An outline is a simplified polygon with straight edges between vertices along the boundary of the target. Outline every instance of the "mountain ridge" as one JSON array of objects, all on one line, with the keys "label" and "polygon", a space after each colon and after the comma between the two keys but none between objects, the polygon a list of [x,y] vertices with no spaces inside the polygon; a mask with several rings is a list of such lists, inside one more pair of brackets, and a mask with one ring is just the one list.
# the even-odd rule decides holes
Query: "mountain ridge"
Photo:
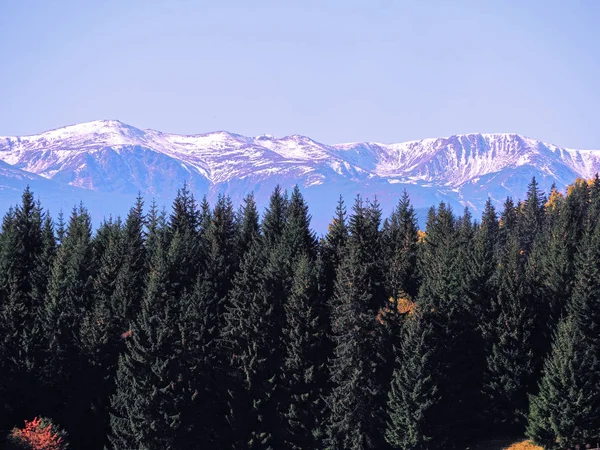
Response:
[{"label": "mountain ridge", "polygon": [[[579,177],[589,178],[600,170],[600,150],[582,150],[563,148],[515,133],[473,133],[387,144],[375,142],[357,142],[328,145],[298,134],[280,137],[265,135],[250,137],[225,131],[183,135],[137,128],[117,120],[97,120],[63,127],[33,135],[0,137],[0,161],[19,171],[39,176],[55,184],[64,197],[65,185],[76,190],[75,196],[86,197],[84,191],[96,193],[96,198],[118,195],[125,199],[140,193],[168,204],[185,181],[198,194],[212,198],[221,193],[230,195],[237,203],[250,191],[254,191],[260,204],[264,204],[276,183],[287,189],[298,183],[308,200],[320,204],[328,219],[340,193],[348,201],[358,193],[370,197],[377,196],[385,209],[389,209],[403,189],[407,189],[417,208],[426,208],[443,200],[456,208],[468,206],[478,212],[488,196],[498,203],[508,196],[521,198],[532,175],[546,191],[554,181],[560,190]],[[0,187],[11,183],[11,171],[0,174]]]}]

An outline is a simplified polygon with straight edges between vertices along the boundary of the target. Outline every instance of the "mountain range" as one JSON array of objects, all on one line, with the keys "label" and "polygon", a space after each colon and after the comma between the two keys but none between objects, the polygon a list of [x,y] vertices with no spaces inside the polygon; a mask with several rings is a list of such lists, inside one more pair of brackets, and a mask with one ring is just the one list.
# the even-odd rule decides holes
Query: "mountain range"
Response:
[{"label": "mountain range", "polygon": [[477,217],[488,197],[499,204],[508,196],[522,198],[532,177],[547,191],[553,182],[560,190],[579,177],[592,178],[600,169],[600,150],[579,150],[563,148],[516,134],[468,134],[391,144],[367,142],[326,145],[299,134],[278,138],[267,135],[248,137],[223,131],[192,135],[179,135],[139,129],[115,120],[100,120],[65,127],[30,136],[0,137],[0,207],[4,211],[19,201],[22,190],[28,185],[53,213],[60,209],[68,212],[74,204],[84,201],[96,223],[111,214],[125,214],[138,193],[167,206],[185,182],[199,199],[204,195],[213,201],[219,193],[230,195],[235,204],[253,190],[259,206],[264,207],[273,188],[278,184],[287,189],[298,183],[310,206],[315,229],[322,232],[332,215],[339,196],[343,195],[349,210],[356,195],[379,199],[385,214],[390,211],[405,188],[422,219],[427,208],[443,200],[459,213],[467,205]]}]

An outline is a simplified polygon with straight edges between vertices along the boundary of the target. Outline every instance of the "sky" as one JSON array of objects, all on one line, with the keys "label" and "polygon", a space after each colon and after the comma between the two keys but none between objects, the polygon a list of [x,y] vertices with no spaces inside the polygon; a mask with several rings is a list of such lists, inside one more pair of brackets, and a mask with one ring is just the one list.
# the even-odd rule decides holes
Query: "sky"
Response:
[{"label": "sky", "polygon": [[0,0],[0,135],[24,135],[95,119],[117,119],[134,126],[174,133],[191,134],[224,130],[250,136],[303,134],[327,144],[357,141],[396,142],[474,132],[514,132],[569,148],[600,148],[600,0],[416,1],[372,0],[251,0]]}]

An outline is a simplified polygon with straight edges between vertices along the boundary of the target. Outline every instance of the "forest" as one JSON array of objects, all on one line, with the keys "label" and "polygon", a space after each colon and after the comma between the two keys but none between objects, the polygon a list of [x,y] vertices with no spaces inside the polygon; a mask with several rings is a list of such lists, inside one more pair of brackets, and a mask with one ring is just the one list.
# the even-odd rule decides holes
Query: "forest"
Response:
[{"label": "forest", "polygon": [[69,216],[47,212],[28,188],[23,192],[22,201],[4,214],[0,235],[0,448],[89,449],[463,449],[482,439],[498,436],[525,436],[546,449],[584,448],[600,439],[600,177],[589,180],[579,179],[565,191],[542,192],[534,178],[523,201],[508,198],[497,210],[491,199],[477,220],[468,209],[456,213],[442,202],[429,210],[425,230],[420,230],[408,194],[401,196],[391,215],[384,219],[379,201],[358,196],[347,206],[341,197],[326,234],[319,236],[311,229],[309,208],[297,186],[289,193],[276,187],[265,210],[261,212],[250,194],[238,209],[226,195],[211,204],[205,199],[197,201],[187,186],[181,188],[169,211],[138,199],[125,218],[108,218],[95,230],[84,204],[74,207]]}]

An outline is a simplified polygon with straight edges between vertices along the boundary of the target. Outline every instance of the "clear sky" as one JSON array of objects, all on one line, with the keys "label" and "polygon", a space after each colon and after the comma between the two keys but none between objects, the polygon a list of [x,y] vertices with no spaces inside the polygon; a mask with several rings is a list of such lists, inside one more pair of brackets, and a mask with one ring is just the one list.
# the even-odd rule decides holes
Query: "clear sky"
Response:
[{"label": "clear sky", "polygon": [[117,119],[138,127],[185,134],[224,130],[247,135],[272,134],[278,136],[300,133],[326,143],[357,141],[393,142],[471,132],[515,132],[563,146],[578,148],[600,148],[600,0],[408,1],[380,0],[211,0],[0,0],[0,135],[30,134],[69,124],[98,119]]}]

